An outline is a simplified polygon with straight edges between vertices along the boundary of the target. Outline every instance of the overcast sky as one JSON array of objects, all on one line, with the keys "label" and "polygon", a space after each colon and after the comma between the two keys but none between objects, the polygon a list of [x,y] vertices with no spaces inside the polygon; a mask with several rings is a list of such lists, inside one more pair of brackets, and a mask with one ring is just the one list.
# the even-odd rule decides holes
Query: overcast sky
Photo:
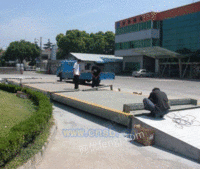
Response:
[{"label": "overcast sky", "polygon": [[174,8],[192,3],[198,0],[176,0],[172,1],[166,0],[119,0],[0,0],[0,48],[6,49],[9,46],[10,42],[17,41],[24,39],[33,43],[35,38],[39,40],[41,36],[42,38],[43,44],[47,42],[49,38],[53,43],[56,43],[55,37],[60,33],[65,34],[67,30],[77,29],[86,31],[88,33],[101,31],[105,32],[110,31],[116,32],[115,31],[114,25],[116,21],[137,15],[145,13],[152,11],[158,12]]}]

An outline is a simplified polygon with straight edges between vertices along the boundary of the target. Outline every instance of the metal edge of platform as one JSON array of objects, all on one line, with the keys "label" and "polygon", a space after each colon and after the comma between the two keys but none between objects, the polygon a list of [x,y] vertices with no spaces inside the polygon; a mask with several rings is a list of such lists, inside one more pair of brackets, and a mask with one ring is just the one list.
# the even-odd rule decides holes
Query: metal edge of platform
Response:
[{"label": "metal edge of platform", "polygon": [[134,128],[133,128],[135,124],[139,124],[143,127],[154,130],[155,132],[155,145],[156,145],[163,148],[171,151],[178,154],[183,156],[192,160],[194,160],[199,163],[200,163],[200,150],[197,148],[183,141],[168,134],[143,122],[136,117],[135,116],[132,120],[132,132],[134,132]]}]

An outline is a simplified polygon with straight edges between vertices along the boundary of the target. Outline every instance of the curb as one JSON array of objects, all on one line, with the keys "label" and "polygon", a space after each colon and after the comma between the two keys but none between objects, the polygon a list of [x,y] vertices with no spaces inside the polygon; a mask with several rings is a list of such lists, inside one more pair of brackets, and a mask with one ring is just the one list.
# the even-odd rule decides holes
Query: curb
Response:
[{"label": "curb", "polygon": [[42,148],[42,150],[36,154],[26,162],[26,163],[16,169],[36,169],[36,165],[37,165],[43,160],[45,153],[46,149],[47,149],[50,142],[54,139],[57,132],[57,125],[55,121],[55,125],[52,126],[50,130],[50,134],[47,140],[47,143],[46,141]]}]

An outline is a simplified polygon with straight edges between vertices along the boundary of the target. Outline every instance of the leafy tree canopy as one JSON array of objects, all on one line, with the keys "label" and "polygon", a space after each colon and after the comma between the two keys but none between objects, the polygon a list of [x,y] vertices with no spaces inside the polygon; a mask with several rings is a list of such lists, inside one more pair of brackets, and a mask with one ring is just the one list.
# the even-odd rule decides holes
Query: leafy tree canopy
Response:
[{"label": "leafy tree canopy", "polygon": [[57,44],[59,48],[57,55],[57,59],[63,59],[67,54],[71,52],[81,53],[85,53],[104,54],[114,54],[115,38],[115,36],[113,32],[109,31],[105,32],[105,33],[101,31],[94,34],[94,33],[89,34],[84,31],[76,30],[68,30],[66,33],[66,35],[62,34],[58,34],[56,38]]},{"label": "leafy tree canopy", "polygon": [[49,41],[45,44],[44,45],[44,49],[51,49],[52,47],[52,42],[51,44],[50,39],[47,40]]},{"label": "leafy tree canopy", "polygon": [[17,60],[17,59],[22,63],[24,59],[29,60],[35,60],[35,58],[39,56],[40,52],[40,50],[38,46],[32,43],[27,41],[21,40],[22,41],[17,41],[11,42],[9,46],[5,52],[4,57],[4,58],[6,61],[13,60]]}]

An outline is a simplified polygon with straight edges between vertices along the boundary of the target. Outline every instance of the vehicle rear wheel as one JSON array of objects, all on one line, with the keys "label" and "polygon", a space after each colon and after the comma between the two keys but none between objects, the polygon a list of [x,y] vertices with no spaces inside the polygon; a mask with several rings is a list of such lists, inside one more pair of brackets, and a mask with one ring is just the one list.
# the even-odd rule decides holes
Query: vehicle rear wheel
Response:
[{"label": "vehicle rear wheel", "polygon": [[81,79],[78,81],[82,84],[85,84],[86,82],[86,80]]}]

